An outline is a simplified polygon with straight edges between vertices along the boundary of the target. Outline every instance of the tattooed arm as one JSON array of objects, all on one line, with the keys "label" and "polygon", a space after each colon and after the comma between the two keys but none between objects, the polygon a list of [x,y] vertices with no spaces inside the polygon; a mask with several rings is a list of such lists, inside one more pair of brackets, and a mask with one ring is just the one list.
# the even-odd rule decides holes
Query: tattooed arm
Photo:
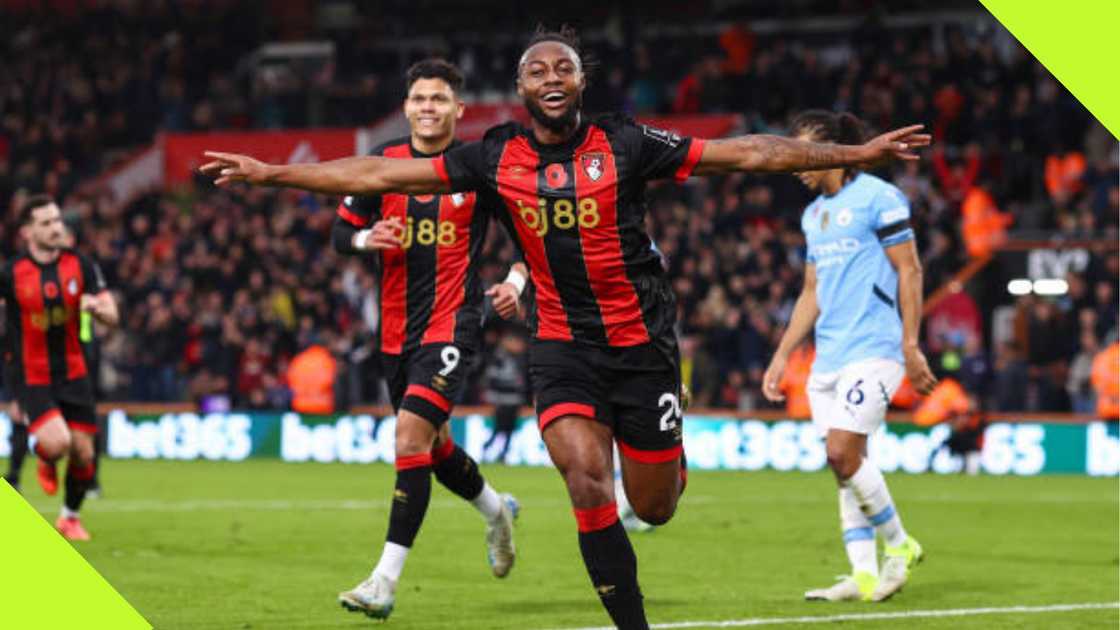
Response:
[{"label": "tattooed arm", "polygon": [[917,160],[918,156],[912,149],[930,145],[930,135],[918,133],[922,125],[914,125],[883,134],[861,145],[824,144],[771,135],[749,135],[706,142],[702,155],[693,174],[699,176],[714,175],[742,171],[771,172],[788,172],[840,168],[848,166],[863,166],[889,160]]},{"label": "tattooed arm", "polygon": [[255,185],[279,187],[289,187],[330,194],[363,195],[390,193],[417,194],[446,193],[450,187],[439,174],[432,159],[397,159],[374,156],[353,157],[312,164],[267,164],[246,155],[207,151],[204,155],[213,160],[199,168],[202,173],[215,178],[215,184],[220,186],[240,181]]}]

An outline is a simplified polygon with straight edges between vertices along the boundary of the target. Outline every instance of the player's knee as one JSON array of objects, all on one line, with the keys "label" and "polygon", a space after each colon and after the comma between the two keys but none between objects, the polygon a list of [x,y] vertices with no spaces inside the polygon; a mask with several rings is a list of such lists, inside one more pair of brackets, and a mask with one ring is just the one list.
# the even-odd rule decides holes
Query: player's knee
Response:
[{"label": "player's knee", "polygon": [[53,461],[65,457],[72,449],[72,435],[62,426],[47,426],[34,434],[36,439],[36,452],[39,456]]},{"label": "player's knee", "polygon": [[613,483],[613,476],[583,467],[573,467],[563,472],[564,479],[571,499],[574,505],[579,506],[595,507],[610,502]]},{"label": "player's knee", "polygon": [[826,449],[826,455],[828,464],[839,479],[848,479],[858,470],[861,458],[861,454],[837,446],[829,445]]},{"label": "player's knee", "polygon": [[662,525],[668,522],[674,516],[677,505],[677,501],[675,497],[669,496],[663,496],[648,500],[643,500],[641,504],[632,502],[632,507],[638,518],[647,523],[654,525]]},{"label": "player's knee", "polygon": [[410,436],[404,437],[397,435],[395,451],[398,458],[412,456],[430,452],[432,445],[432,441],[418,436]]},{"label": "player's knee", "polygon": [[417,455],[430,452],[436,436],[436,430],[428,421],[412,414],[401,414],[397,424],[395,435],[395,449],[397,458]]}]

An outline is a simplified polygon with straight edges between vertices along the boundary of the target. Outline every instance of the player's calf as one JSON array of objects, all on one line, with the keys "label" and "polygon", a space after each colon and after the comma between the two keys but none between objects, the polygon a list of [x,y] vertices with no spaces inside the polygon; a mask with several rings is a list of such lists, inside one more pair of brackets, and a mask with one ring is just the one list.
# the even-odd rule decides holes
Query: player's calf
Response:
[{"label": "player's calf", "polygon": [[93,458],[93,436],[87,433],[77,432],[72,435],[72,447],[69,456],[64,486],[64,502],[56,526],[65,537],[71,540],[88,540],[90,536],[81,524],[79,513],[88,490],[93,481],[96,470]]},{"label": "player's calf", "polygon": [[669,521],[674,515],[684,485],[680,457],[676,456],[671,461],[647,462],[637,459],[623,450],[622,464],[623,478],[627,496],[634,512],[642,521],[655,525],[661,525]]},{"label": "player's calf", "polygon": [[645,615],[642,596],[637,577],[637,563],[635,554],[625,531],[617,516],[617,506],[612,502],[597,507],[585,509],[576,508],[574,512],[578,523],[580,550],[594,588],[615,625],[622,630],[645,630],[649,627]]},{"label": "player's calf", "polygon": [[516,555],[513,533],[513,526],[520,506],[515,498],[508,494],[501,495],[483,478],[476,462],[451,439],[445,423],[441,429],[437,443],[431,452],[433,472],[439,482],[461,498],[470,502],[486,521],[487,558],[493,574],[498,578],[506,577],[514,564]]}]

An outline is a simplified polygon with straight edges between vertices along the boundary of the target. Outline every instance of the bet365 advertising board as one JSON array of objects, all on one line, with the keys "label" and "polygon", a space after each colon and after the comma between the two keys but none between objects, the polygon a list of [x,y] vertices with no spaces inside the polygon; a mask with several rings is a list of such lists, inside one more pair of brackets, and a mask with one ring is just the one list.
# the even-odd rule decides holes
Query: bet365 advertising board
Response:
[{"label": "bet365 advertising board", "polygon": [[[159,415],[130,415],[119,409],[108,414],[108,454],[114,458],[239,461],[248,458],[278,458],[292,462],[390,463],[394,458],[395,418],[364,415],[304,416],[296,413],[167,413]],[[1041,422],[992,423],[987,429],[981,459],[982,471],[994,475],[1029,475],[1059,473],[1105,476],[1120,474],[1120,437],[1116,423],[1096,422],[1080,424]],[[826,467],[824,444],[808,422],[747,420],[693,414],[685,418],[683,435],[691,469],[815,471]],[[871,438],[869,454],[885,472],[952,474],[961,471],[961,460],[940,447],[950,431],[945,425],[925,429],[908,424],[889,424]],[[452,419],[452,432],[458,444],[479,461],[492,462],[501,448],[502,437],[484,449],[492,433],[492,419],[479,415],[468,415]],[[511,465],[550,466],[550,461],[534,421],[524,418],[512,435],[505,461]],[[0,414],[0,457],[8,453],[9,418]]]}]

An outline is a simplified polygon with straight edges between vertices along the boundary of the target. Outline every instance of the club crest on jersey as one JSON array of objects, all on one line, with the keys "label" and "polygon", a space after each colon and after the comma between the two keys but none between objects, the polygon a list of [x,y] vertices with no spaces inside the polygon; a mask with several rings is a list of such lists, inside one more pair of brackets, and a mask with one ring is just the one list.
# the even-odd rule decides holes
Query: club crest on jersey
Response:
[{"label": "club crest on jersey", "polygon": [[465,197],[463,193],[453,193],[450,197],[452,202],[455,207],[459,207],[465,202]]},{"label": "club crest on jersey", "polygon": [[589,153],[581,155],[581,165],[584,171],[592,181],[598,181],[602,176],[604,172],[604,165],[605,155],[601,153]]},{"label": "club crest on jersey", "polygon": [[67,284],[67,292],[71,295],[77,295],[79,290],[78,284],[75,278],[71,278]]},{"label": "club crest on jersey", "polygon": [[844,208],[837,213],[836,218],[836,224],[841,227],[846,227],[852,222],[853,216],[852,209]]}]

